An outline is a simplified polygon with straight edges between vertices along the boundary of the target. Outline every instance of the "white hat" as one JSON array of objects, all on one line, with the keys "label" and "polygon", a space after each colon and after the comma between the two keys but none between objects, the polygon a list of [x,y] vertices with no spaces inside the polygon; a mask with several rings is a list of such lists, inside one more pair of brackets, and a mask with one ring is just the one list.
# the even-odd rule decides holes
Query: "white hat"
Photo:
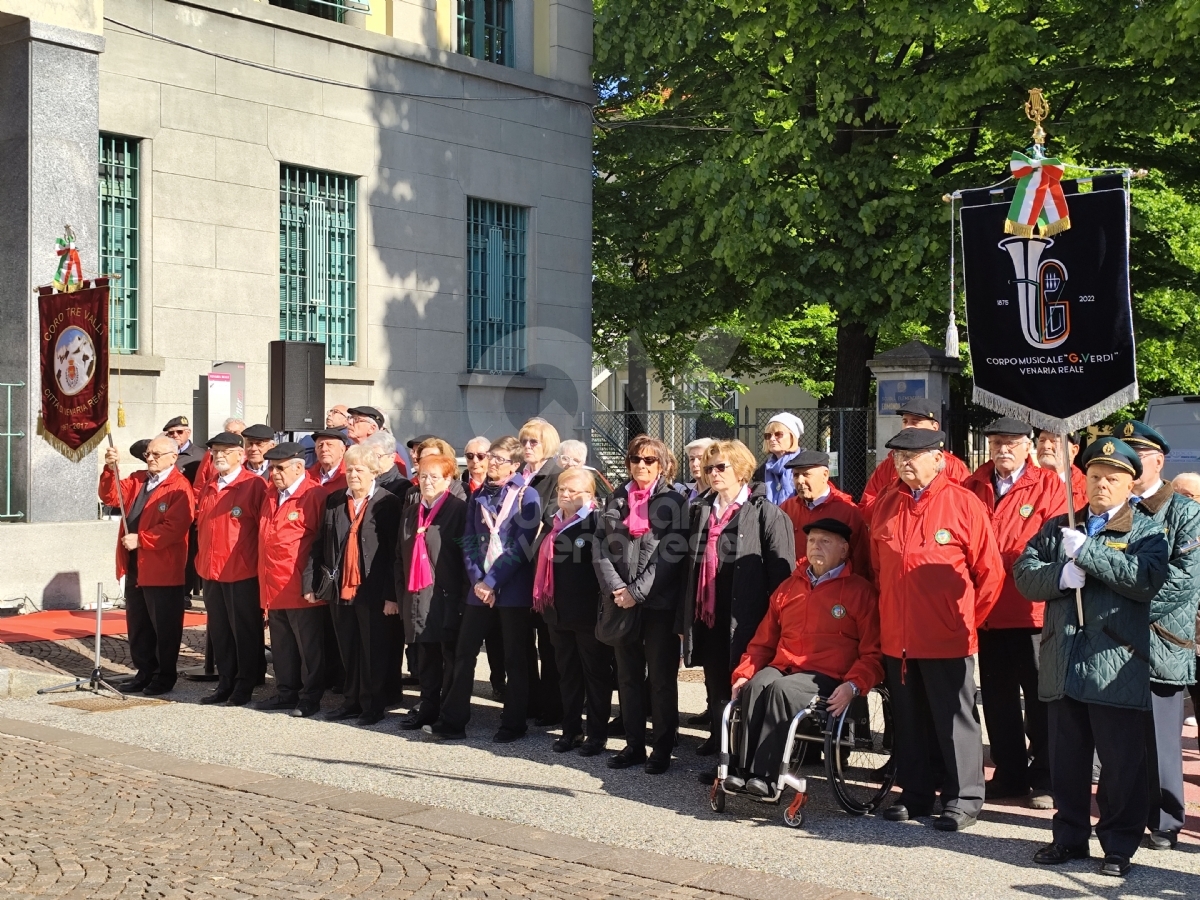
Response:
[{"label": "white hat", "polygon": [[772,417],[768,423],[777,422],[782,425],[794,435],[798,440],[804,435],[804,426],[802,420],[794,414],[786,412],[780,412]]}]

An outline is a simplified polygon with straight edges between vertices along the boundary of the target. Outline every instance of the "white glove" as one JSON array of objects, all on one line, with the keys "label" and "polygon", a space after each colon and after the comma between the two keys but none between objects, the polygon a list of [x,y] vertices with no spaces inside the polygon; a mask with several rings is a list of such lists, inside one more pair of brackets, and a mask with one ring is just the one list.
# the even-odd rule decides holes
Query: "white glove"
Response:
[{"label": "white glove", "polygon": [[1085,534],[1079,531],[1065,527],[1061,527],[1063,549],[1068,559],[1075,559],[1087,538]]},{"label": "white glove", "polygon": [[1060,576],[1059,583],[1060,589],[1067,590],[1084,587],[1086,579],[1086,574],[1077,564],[1072,561],[1067,563],[1063,568]]}]

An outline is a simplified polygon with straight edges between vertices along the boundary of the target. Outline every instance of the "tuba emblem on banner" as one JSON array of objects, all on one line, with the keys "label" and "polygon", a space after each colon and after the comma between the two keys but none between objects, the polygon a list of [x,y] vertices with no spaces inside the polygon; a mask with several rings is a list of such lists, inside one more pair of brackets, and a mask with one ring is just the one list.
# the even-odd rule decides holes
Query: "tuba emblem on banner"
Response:
[{"label": "tuba emblem on banner", "polygon": [[1068,277],[1065,266],[1056,259],[1042,260],[1042,256],[1055,242],[1050,238],[1012,238],[1001,241],[998,246],[1010,255],[1014,269],[1020,321],[1023,336],[1028,344],[1037,349],[1052,349],[1064,343],[1070,335],[1070,308],[1066,299],[1060,299]]}]

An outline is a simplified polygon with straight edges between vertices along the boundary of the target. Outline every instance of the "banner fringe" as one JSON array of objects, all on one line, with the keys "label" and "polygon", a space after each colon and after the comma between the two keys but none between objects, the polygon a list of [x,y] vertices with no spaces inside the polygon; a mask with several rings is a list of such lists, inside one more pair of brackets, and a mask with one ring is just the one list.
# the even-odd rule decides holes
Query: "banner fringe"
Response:
[{"label": "banner fringe", "polygon": [[106,421],[103,429],[98,430],[90,439],[77,448],[73,448],[63,442],[55,435],[45,427],[43,418],[39,414],[37,422],[37,434],[45,439],[51,447],[73,463],[78,463],[87,457],[103,442],[110,431],[110,424]]},{"label": "banner fringe", "polygon": [[1006,218],[1004,228],[1005,233],[1016,236],[1026,238],[1032,238],[1034,231],[1033,225],[1028,225]]},{"label": "banner fringe", "polygon": [[1139,399],[1138,384],[1134,383],[1084,410],[1064,419],[1051,416],[996,395],[977,386],[973,387],[973,401],[1003,416],[1011,417],[1028,423],[1036,430],[1047,430],[1058,434],[1077,431],[1094,424]]},{"label": "banner fringe", "polygon": [[1039,236],[1044,237],[1049,237],[1061,233],[1071,228],[1070,216],[1066,216],[1053,223],[1050,223],[1044,226],[1039,226]]}]

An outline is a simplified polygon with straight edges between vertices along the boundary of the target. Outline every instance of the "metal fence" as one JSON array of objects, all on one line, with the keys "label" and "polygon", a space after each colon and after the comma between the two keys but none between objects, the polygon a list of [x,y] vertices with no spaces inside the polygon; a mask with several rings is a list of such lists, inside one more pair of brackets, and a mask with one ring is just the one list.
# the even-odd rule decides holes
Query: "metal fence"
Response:
[{"label": "metal fence", "polygon": [[3,429],[0,433],[4,455],[3,459],[4,487],[3,502],[0,513],[0,521],[20,520],[24,515],[23,511],[13,509],[13,492],[12,481],[13,459],[13,440],[25,438],[24,432],[14,430],[12,396],[14,388],[19,389],[26,387],[24,383],[0,383],[0,389],[4,390],[5,399]]},{"label": "metal fence", "polygon": [[856,497],[861,493],[874,466],[874,415],[872,410],[860,408],[807,408],[803,409],[759,409],[740,417],[715,415],[707,411],[662,410],[645,412],[595,411],[592,415],[591,446],[597,467],[614,483],[625,477],[625,452],[630,440],[642,433],[663,440],[675,455],[681,468],[686,466],[684,447],[696,438],[740,439],[761,459],[761,434],[770,418],[780,412],[791,412],[805,424],[801,447],[829,452],[836,471],[835,480],[841,488]]}]

